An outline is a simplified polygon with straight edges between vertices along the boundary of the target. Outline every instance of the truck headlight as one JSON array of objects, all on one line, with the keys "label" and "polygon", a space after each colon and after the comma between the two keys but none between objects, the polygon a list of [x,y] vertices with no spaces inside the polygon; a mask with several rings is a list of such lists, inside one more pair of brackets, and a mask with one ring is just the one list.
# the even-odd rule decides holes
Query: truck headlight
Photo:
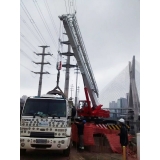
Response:
[{"label": "truck headlight", "polygon": [[21,147],[24,147],[25,145],[25,143],[21,143]]}]

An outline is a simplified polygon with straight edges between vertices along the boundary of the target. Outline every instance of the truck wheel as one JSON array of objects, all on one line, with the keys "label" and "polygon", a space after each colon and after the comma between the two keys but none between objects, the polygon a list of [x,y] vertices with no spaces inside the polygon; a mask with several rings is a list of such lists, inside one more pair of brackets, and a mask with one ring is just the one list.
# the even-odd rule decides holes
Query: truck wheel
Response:
[{"label": "truck wheel", "polygon": [[26,153],[26,149],[20,149],[20,154],[25,154]]},{"label": "truck wheel", "polygon": [[67,149],[63,150],[63,154],[66,158],[67,157],[70,155],[70,145]]}]

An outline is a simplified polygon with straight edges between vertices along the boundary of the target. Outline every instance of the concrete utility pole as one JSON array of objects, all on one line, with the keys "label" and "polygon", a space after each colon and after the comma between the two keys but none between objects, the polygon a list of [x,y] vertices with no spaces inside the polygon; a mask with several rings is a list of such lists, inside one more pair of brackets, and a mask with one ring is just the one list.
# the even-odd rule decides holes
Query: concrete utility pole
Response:
[{"label": "concrete utility pole", "polygon": [[40,54],[42,57],[42,61],[40,62],[32,62],[36,64],[41,64],[41,68],[40,72],[35,72],[31,71],[36,74],[40,74],[39,82],[38,91],[38,96],[42,95],[41,94],[42,82],[42,75],[45,74],[51,74],[48,72],[43,72],[43,68],[44,64],[48,64],[52,65],[48,62],[44,62],[44,56],[48,55],[52,56],[50,55],[53,55],[48,53],[48,54],[45,53],[45,49],[48,47],[50,46],[38,46],[43,48],[43,53],[35,53],[34,51],[35,54],[39,56]]},{"label": "concrete utility pole", "polygon": [[78,90],[77,86],[78,76],[79,72],[80,74],[78,66],[78,64],[75,70],[76,70],[75,74],[76,72],[76,86],[75,99],[75,106],[77,110],[77,98],[78,92],[77,94]]},{"label": "concrete utility pole", "polygon": [[72,97],[72,91],[74,91],[74,88],[72,87],[74,87],[72,83],[71,88],[71,99]]},{"label": "concrete utility pole", "polygon": [[68,45],[68,52],[61,53],[62,55],[67,56],[67,60],[66,64],[61,64],[63,65],[61,66],[66,68],[65,76],[65,80],[64,93],[66,97],[67,98],[68,98],[69,88],[69,80],[70,68],[73,68],[77,66],[75,65],[70,64],[70,56],[74,56],[74,53],[71,53],[71,46],[69,41],[64,41],[60,43],[62,43]]}]

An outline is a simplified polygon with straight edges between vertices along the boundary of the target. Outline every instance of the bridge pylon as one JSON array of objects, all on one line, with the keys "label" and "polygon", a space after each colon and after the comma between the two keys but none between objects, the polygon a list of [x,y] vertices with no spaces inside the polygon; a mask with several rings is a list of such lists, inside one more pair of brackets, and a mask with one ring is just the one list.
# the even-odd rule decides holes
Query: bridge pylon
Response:
[{"label": "bridge pylon", "polygon": [[133,56],[132,62],[133,63],[129,62],[129,74],[130,78],[129,91],[128,106],[129,108],[133,108],[133,110],[128,110],[128,120],[130,124],[130,132],[134,134],[140,131],[139,119],[140,111],[140,103],[137,89],[136,85],[135,74],[135,56]]}]

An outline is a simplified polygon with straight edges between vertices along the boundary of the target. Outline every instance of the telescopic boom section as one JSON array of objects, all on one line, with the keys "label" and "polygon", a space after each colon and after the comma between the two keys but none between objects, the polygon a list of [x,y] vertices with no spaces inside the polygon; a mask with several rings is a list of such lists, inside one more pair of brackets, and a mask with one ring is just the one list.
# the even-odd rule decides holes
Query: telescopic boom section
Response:
[{"label": "telescopic boom section", "polygon": [[98,89],[94,76],[89,60],[87,53],[82,37],[77,20],[74,14],[69,14],[65,15],[59,16],[60,20],[64,21],[63,22],[64,27],[66,31],[66,33],[69,39],[69,41],[72,47],[73,52],[78,64],[80,70],[83,78],[84,86],[87,87],[89,94],[93,107],[96,107],[100,105],[98,101],[99,92]]}]

